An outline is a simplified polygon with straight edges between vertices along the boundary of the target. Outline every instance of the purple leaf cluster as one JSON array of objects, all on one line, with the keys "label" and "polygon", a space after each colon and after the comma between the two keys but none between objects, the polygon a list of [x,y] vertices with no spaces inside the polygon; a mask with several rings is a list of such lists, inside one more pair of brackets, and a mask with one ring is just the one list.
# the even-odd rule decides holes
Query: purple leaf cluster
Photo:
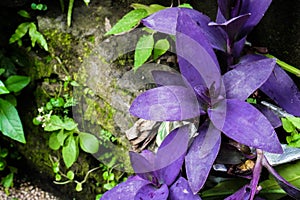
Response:
[{"label": "purple leaf cluster", "polygon": [[[259,55],[242,55],[247,35],[253,28],[260,21],[270,4],[271,0],[260,1],[242,0],[218,0],[219,6],[216,21],[212,22],[207,16],[195,10],[186,8],[170,8],[157,12],[142,21],[144,25],[156,31],[174,35],[176,39],[176,52],[181,75],[163,71],[154,71],[153,76],[158,86],[143,93],[134,100],[130,108],[130,113],[134,116],[148,120],[161,121],[174,121],[205,118],[204,122],[198,127],[197,135],[191,137],[187,126],[180,127],[169,134],[158,149],[156,154],[145,150],[141,154],[131,153],[131,162],[136,175],[104,194],[103,199],[201,199],[197,194],[204,185],[220,149],[222,134],[239,143],[257,149],[256,160],[251,182],[226,199],[253,199],[258,192],[257,188],[262,167],[266,167],[274,176],[282,188],[293,197],[299,198],[299,190],[280,177],[268,163],[262,152],[282,153],[282,148],[274,128],[278,127],[280,124],[277,116],[258,106],[253,106],[245,101],[250,95],[259,90],[288,112],[296,116],[300,116],[300,92],[290,77],[277,65],[275,60]],[[224,59],[218,59],[215,52],[220,52]],[[182,176],[183,164],[187,180]],[[226,64],[218,62],[225,59]],[[221,74],[224,70],[221,66],[225,66],[225,72]]]}]

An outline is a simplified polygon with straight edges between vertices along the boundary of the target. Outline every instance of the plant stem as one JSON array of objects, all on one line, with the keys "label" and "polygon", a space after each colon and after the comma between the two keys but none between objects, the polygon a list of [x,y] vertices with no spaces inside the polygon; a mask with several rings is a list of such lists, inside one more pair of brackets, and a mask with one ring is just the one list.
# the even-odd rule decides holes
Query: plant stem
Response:
[{"label": "plant stem", "polygon": [[300,77],[300,69],[297,69],[297,68],[290,65],[280,60],[274,56],[269,54],[265,54],[266,57],[270,58],[274,58],[276,59],[276,63],[285,70],[297,76],[298,77]]}]

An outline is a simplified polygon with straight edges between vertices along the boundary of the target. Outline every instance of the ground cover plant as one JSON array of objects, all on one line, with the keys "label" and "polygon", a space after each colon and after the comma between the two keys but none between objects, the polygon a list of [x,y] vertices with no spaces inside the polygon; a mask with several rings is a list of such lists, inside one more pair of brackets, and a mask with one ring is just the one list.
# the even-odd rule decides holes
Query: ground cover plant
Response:
[{"label": "ground cover plant", "polygon": [[[276,104],[288,113],[290,121],[294,121],[291,132],[295,132],[300,114],[300,93],[297,87],[287,73],[277,64],[275,60],[259,54],[245,51],[246,40],[247,36],[260,21],[272,1],[219,0],[217,17],[215,23],[203,14],[190,8],[174,7],[161,10],[142,20],[143,25],[153,30],[175,36],[177,60],[179,65],[180,74],[157,70],[152,73],[157,87],[144,92],[135,99],[130,108],[130,113],[134,116],[148,120],[159,121],[188,121],[196,126],[197,132],[192,132],[188,124],[171,131],[165,138],[158,148],[157,153],[145,150],[140,153],[130,152],[131,164],[136,174],[107,192],[101,198],[105,199],[200,199],[207,181],[212,167],[215,163],[235,165],[235,169],[229,169],[233,175],[247,179],[237,191],[225,198],[227,199],[261,199],[260,192],[269,186],[267,182],[259,184],[262,168],[266,168],[281,188],[290,196],[296,199],[300,199],[300,190],[292,185],[279,175],[269,163],[264,152],[283,154],[282,146],[274,129],[281,126],[280,116],[259,102],[266,99],[270,102]],[[297,176],[296,168],[289,173]],[[233,152],[238,153],[243,159],[234,156]],[[235,159],[243,163],[238,166]],[[292,182],[299,187],[299,182]],[[263,98],[256,94],[263,94]]]}]

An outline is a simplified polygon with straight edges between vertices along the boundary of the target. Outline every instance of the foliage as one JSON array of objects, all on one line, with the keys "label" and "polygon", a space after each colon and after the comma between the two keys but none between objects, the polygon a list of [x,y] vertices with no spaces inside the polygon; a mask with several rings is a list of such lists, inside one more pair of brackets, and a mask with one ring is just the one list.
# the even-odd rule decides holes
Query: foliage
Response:
[{"label": "foliage", "polygon": [[291,134],[291,135],[286,137],[286,138],[288,145],[295,147],[300,147],[300,132],[299,134],[300,126],[300,118],[298,117],[294,117],[290,116],[292,117],[281,118],[283,127],[286,132]]},{"label": "foliage", "polygon": [[0,77],[1,75],[0,84],[0,94],[2,98],[0,98],[0,131],[6,136],[22,143],[26,143],[22,125],[21,121],[19,117],[18,112],[16,109],[17,104],[16,95],[20,93],[20,91],[28,85],[30,81],[30,78],[26,76],[14,75],[13,72],[14,64],[8,61],[6,57],[2,55],[0,55],[1,66],[0,71]]},{"label": "foliage", "polygon": [[[95,153],[98,151],[99,145],[98,139],[92,134],[79,131],[78,124],[74,122],[74,120],[66,115],[68,112],[68,108],[74,105],[73,99],[67,96],[63,97],[52,98],[47,102],[45,107],[41,107],[39,110],[39,115],[32,121],[37,125],[41,124],[45,131],[52,132],[49,138],[49,147],[54,150],[58,150],[62,147],[62,157],[66,167],[68,168],[72,166],[75,161],[76,161],[79,154],[79,147],[84,151],[88,153]],[[60,116],[52,113],[57,111],[62,109],[65,116]]]},{"label": "foliage", "polygon": [[[258,91],[264,93],[270,99],[291,115],[300,116],[300,93],[297,87],[290,77],[276,64],[276,60],[255,54],[243,54],[247,36],[254,27],[261,19],[272,0],[255,2],[247,1],[225,1],[219,0],[216,22],[212,22],[208,17],[197,11],[189,8],[168,8],[157,12],[142,20],[143,25],[153,30],[151,34],[156,31],[175,36],[177,58],[181,75],[163,71],[157,71],[153,73],[154,79],[159,87],[151,89],[139,95],[131,104],[130,113],[139,118],[156,121],[177,121],[190,120],[201,121],[195,134],[185,125],[174,130],[166,136],[158,148],[156,154],[146,150],[139,154],[130,153],[132,165],[136,174],[125,182],[118,185],[103,195],[102,199],[134,199],[152,197],[159,199],[200,199],[196,194],[203,188],[212,167],[221,148],[221,144],[233,146],[236,151],[241,153],[241,160],[250,160],[253,166],[236,165],[242,168],[232,173],[252,180],[225,199],[253,199],[259,192],[258,184],[263,166],[272,174],[279,186],[289,195],[296,199],[300,199],[300,190],[280,176],[268,162],[263,152],[282,153],[282,147],[274,129],[274,119],[279,118],[274,114],[267,114],[263,107],[259,110],[255,108],[263,105],[258,97],[254,95]],[[142,36],[136,47],[145,46],[143,53],[137,48],[138,65],[146,61],[149,57],[151,47],[154,43],[152,36]],[[234,163],[233,158],[223,156],[227,163]],[[186,179],[177,173],[181,170],[185,170]],[[256,154],[250,151],[250,147],[256,149]],[[250,96],[255,96],[250,100],[246,101]],[[170,159],[166,155],[170,156],[175,158]],[[215,51],[219,52],[217,58]],[[251,105],[252,101],[257,104]]]},{"label": "foliage", "polygon": [[[22,40],[21,40],[26,34],[28,31],[31,41],[31,46],[34,47],[37,42],[45,51],[48,51],[48,46],[46,41],[44,37],[37,29],[35,22],[24,22],[20,24],[15,31],[15,33],[10,37],[9,42],[11,44],[17,42],[19,46],[22,46]],[[44,11],[47,10],[47,6],[43,4],[34,4],[34,2],[31,6],[32,9],[35,10],[40,10]],[[22,10],[18,12],[18,14],[25,18],[30,18],[30,16],[28,12],[24,10]]]}]

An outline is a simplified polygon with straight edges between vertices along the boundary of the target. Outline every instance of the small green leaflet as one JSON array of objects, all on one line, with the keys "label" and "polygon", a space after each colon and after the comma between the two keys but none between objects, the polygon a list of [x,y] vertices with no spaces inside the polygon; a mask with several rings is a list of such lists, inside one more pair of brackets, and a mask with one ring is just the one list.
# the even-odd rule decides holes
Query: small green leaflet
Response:
[{"label": "small green leaflet", "polygon": [[289,133],[293,132],[295,128],[291,122],[286,118],[281,118],[282,124],[285,131]]},{"label": "small green leaflet", "polygon": [[41,33],[37,31],[36,25],[34,23],[30,23],[29,31],[30,39],[31,37],[32,47],[34,47],[36,42],[42,46],[47,52],[48,50],[48,46],[46,41],[44,37]]},{"label": "small green leaflet", "polygon": [[131,3],[131,7],[133,7],[135,9],[143,9],[147,11],[148,15],[150,15],[161,10],[165,9],[166,7],[163,6],[158,4],[152,4],[149,6],[142,4],[137,3],[133,3],[132,5]]},{"label": "small green leaflet", "polygon": [[177,7],[184,8],[188,8],[193,9],[193,8],[190,4],[186,3],[184,3],[180,5]]},{"label": "small green leaflet", "polygon": [[22,124],[17,111],[13,105],[7,101],[0,98],[0,129],[4,135],[5,135],[13,139],[22,143],[26,143],[26,141],[24,135]]},{"label": "small green leaflet", "polygon": [[30,80],[30,77],[25,76],[13,75],[9,77],[8,78],[5,82],[5,84],[8,90],[12,92],[18,92],[20,91],[29,84]]},{"label": "small green leaflet", "polygon": [[2,81],[0,79],[0,96],[2,94],[6,94],[10,93],[10,92],[6,87]]},{"label": "small green leaflet", "polygon": [[89,133],[80,132],[79,136],[79,140],[81,149],[88,153],[96,153],[98,151],[99,147],[99,143],[97,138],[93,135]]},{"label": "small green leaflet", "polygon": [[58,133],[54,132],[50,135],[49,142],[49,147],[53,150],[58,150],[60,147],[61,146],[57,138],[57,134]]},{"label": "small green leaflet", "polygon": [[63,146],[62,150],[62,154],[64,162],[67,168],[71,167],[76,160],[77,160],[77,156],[78,146],[76,145],[75,138],[73,136],[69,136],[67,140],[67,142],[66,146]]},{"label": "small green leaflet", "polygon": [[56,115],[51,115],[50,119],[48,123],[46,123],[46,125],[44,129],[46,131],[54,131],[59,130],[64,128],[64,124],[60,117]]},{"label": "small green leaflet", "polygon": [[31,18],[29,13],[28,12],[24,10],[20,10],[19,12],[18,10],[18,14],[23,17],[25,18],[29,18],[27,19]]},{"label": "small green leaflet", "polygon": [[13,34],[9,40],[9,42],[10,44],[15,42],[21,39],[27,32],[29,28],[30,22],[23,22],[25,23],[21,23],[17,28],[15,31],[15,33]]},{"label": "small green leaflet", "polygon": [[288,120],[298,129],[300,129],[300,118],[298,117],[287,117]]},{"label": "small green leaflet", "polygon": [[155,60],[165,53],[166,53],[170,46],[170,45],[167,39],[161,39],[157,41],[154,46],[153,59]]},{"label": "small green leaflet", "polygon": [[154,44],[154,39],[152,34],[148,35],[144,35],[140,37],[137,43],[135,51],[134,60],[134,70],[136,70],[147,61],[150,56],[151,56]]},{"label": "small green leaflet", "polygon": [[115,24],[112,29],[105,34],[106,35],[118,34],[121,33],[129,31],[139,24],[141,20],[142,19],[149,15],[148,14],[146,10],[142,9],[135,9],[137,10],[133,10],[128,13]]}]

